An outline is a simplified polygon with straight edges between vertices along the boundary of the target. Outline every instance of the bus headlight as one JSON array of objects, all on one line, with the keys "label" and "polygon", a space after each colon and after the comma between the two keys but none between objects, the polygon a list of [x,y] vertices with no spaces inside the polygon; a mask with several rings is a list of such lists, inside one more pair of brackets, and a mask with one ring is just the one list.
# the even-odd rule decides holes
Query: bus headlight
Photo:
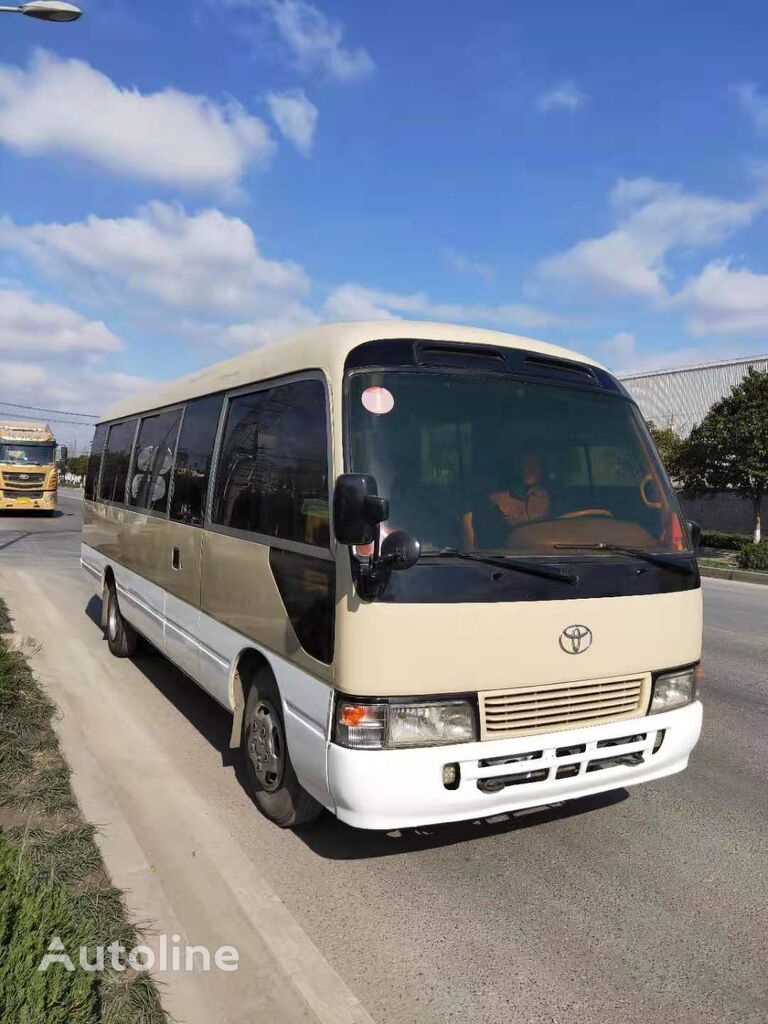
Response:
[{"label": "bus headlight", "polygon": [[471,704],[465,700],[422,702],[365,704],[338,699],[336,709],[336,721],[335,740],[337,744],[354,749],[396,749],[464,743],[476,740],[475,716]]},{"label": "bus headlight", "polygon": [[697,685],[700,674],[700,666],[694,666],[686,669],[658,676],[655,680],[649,714],[660,713],[682,707],[694,701],[696,697]]}]

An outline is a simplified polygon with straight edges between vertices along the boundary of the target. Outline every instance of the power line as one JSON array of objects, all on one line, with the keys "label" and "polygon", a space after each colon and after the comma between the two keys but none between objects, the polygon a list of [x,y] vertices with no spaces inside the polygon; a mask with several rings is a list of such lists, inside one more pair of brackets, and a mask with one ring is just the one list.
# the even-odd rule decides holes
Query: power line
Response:
[{"label": "power line", "polygon": [[69,416],[80,416],[88,418],[94,422],[99,419],[99,414],[89,414],[57,409],[53,409],[20,404],[0,400],[0,405],[7,406],[14,408],[32,410],[40,412],[53,413],[57,413]]},{"label": "power line", "polygon": [[[59,419],[46,417],[49,424],[67,424],[72,426],[85,427],[90,427],[95,426],[96,420],[91,421],[66,419]],[[31,416],[18,413],[14,413],[20,420],[33,421],[39,420],[39,417]]]}]

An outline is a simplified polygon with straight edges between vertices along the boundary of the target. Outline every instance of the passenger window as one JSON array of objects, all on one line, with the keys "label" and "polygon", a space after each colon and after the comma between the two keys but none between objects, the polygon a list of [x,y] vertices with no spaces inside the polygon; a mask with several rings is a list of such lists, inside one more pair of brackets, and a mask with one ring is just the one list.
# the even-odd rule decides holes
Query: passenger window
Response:
[{"label": "passenger window", "polygon": [[94,500],[101,466],[103,449],[108,429],[107,424],[99,424],[96,428],[90,452],[84,487],[84,497],[88,500]]},{"label": "passenger window", "polygon": [[103,465],[99,493],[100,498],[107,501],[124,502],[130,457],[137,420],[110,425],[103,461]]},{"label": "passenger window", "polygon": [[180,409],[143,418],[139,429],[128,503],[131,507],[163,513],[167,510],[170,481],[181,410]]},{"label": "passenger window", "polygon": [[213,449],[223,398],[219,395],[189,402],[185,411],[177,451],[170,514],[171,519],[194,526],[203,526]]},{"label": "passenger window", "polygon": [[212,519],[215,524],[322,547],[329,546],[328,435],[324,384],[317,380],[304,380],[236,397],[230,402],[217,475]]}]

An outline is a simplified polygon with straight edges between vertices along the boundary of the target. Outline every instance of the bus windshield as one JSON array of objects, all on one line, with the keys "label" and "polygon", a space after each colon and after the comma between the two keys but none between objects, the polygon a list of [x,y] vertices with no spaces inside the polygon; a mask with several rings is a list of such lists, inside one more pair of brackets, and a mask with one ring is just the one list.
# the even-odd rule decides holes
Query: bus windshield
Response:
[{"label": "bus windshield", "polygon": [[0,463],[15,465],[25,465],[50,466],[55,460],[55,445],[37,445],[13,443],[0,444]]},{"label": "bus windshield", "polygon": [[348,418],[350,471],[375,475],[379,493],[389,499],[391,512],[385,530],[404,529],[418,537],[425,552],[449,549],[515,555],[564,555],[559,546],[617,545],[661,553],[690,550],[675,497],[637,409],[623,397],[572,387],[453,372],[376,371],[355,373],[350,381]]}]

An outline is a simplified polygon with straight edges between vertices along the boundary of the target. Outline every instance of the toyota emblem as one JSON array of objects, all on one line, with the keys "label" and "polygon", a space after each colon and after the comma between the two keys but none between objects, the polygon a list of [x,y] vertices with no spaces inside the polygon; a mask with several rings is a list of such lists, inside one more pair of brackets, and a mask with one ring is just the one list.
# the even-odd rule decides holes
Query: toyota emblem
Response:
[{"label": "toyota emblem", "polygon": [[576,624],[566,627],[562,632],[559,639],[560,648],[567,654],[576,655],[583,653],[591,647],[593,638],[591,630],[584,625]]}]

